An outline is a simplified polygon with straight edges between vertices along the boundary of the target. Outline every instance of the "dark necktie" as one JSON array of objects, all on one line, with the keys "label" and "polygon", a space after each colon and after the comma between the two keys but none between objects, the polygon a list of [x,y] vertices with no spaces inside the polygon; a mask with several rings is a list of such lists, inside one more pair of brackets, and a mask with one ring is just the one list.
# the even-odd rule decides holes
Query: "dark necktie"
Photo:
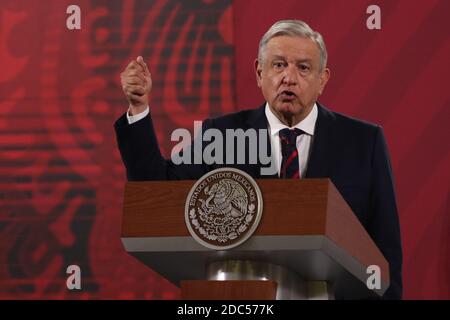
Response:
[{"label": "dark necktie", "polygon": [[280,178],[287,178],[296,179],[300,178],[299,164],[298,151],[296,146],[296,142],[297,136],[303,134],[303,131],[297,128],[289,129],[287,128],[280,130],[279,135],[281,144],[282,160],[280,172]]}]

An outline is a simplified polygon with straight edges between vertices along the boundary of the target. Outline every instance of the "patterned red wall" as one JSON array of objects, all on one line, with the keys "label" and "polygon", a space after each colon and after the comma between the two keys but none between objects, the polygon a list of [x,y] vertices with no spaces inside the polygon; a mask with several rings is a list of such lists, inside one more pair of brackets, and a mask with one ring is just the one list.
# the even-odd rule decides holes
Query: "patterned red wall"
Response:
[{"label": "patterned red wall", "polygon": [[[450,223],[448,212],[449,151],[446,145],[449,95],[444,77],[449,70],[450,45],[446,15],[450,9],[448,1],[362,1],[358,0],[286,1],[220,0],[84,1],[49,0],[45,1],[5,1],[0,4],[0,260],[0,298],[123,298],[170,299],[180,297],[177,289],[124,252],[120,242],[120,212],[125,175],[117,150],[112,126],[114,121],[127,107],[119,83],[119,74],[130,59],[143,54],[149,65],[155,83],[150,102],[158,136],[166,155],[170,152],[169,135],[177,127],[192,128],[192,121],[258,105],[263,100],[255,84],[252,66],[259,38],[270,24],[280,18],[302,18],[323,34],[328,47],[333,76],[321,101],[333,109],[382,124],[385,129],[393,161],[399,201],[405,256],[405,298],[450,298],[450,249],[449,245]],[[382,30],[370,31],[365,26],[365,8],[375,2],[382,8]],[[75,263],[82,268],[82,291],[67,291],[65,268]],[[80,5],[82,15],[82,30],[66,29],[66,7],[71,4]]]},{"label": "patterned red wall", "polygon": [[[121,90],[119,74],[131,59],[143,54],[149,64],[155,82],[151,102],[158,135],[161,141],[167,142],[171,131],[178,127],[191,127],[194,120],[233,111],[234,84],[232,78],[232,13],[230,1],[180,1],[166,0],[144,1],[75,1],[81,8],[82,30],[67,30],[66,25],[66,8],[74,1],[1,1],[0,8],[0,150],[0,298],[177,298],[179,290],[126,254],[120,242],[121,208],[125,174],[116,146],[112,124],[128,107]],[[82,291],[78,293],[67,290],[65,269],[70,264],[80,265],[82,272]],[[169,144],[163,143],[163,149],[168,154]]]}]

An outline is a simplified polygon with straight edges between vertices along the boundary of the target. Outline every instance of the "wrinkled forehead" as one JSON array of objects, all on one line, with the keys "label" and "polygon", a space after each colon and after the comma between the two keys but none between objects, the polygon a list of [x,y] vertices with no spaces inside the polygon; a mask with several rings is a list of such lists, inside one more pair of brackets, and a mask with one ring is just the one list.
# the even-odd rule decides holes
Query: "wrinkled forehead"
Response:
[{"label": "wrinkled forehead", "polygon": [[261,54],[264,61],[266,59],[283,58],[296,61],[299,60],[308,60],[320,62],[320,50],[318,46],[311,38],[299,36],[293,36],[281,35],[272,38],[268,41],[266,45],[263,49]]}]

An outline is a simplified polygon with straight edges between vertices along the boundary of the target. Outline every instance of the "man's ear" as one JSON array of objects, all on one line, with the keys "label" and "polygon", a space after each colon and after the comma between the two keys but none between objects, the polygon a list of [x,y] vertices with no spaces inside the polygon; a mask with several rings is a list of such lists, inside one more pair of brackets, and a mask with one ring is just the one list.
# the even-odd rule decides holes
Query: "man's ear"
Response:
[{"label": "man's ear", "polygon": [[256,79],[258,87],[261,87],[261,78],[262,66],[259,62],[258,59],[255,59],[254,64]]},{"label": "man's ear", "polygon": [[329,68],[325,68],[321,73],[320,78],[320,82],[319,95],[321,95],[331,75],[330,69]]}]

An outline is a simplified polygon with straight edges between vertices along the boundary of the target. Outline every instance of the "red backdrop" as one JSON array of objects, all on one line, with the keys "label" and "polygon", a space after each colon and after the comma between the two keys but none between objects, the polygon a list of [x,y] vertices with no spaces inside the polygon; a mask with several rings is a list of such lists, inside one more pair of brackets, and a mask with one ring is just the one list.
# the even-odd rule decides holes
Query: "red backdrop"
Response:
[{"label": "red backdrop", "polygon": [[[7,1],[0,5],[0,298],[123,298],[170,299],[179,297],[178,289],[126,254],[120,242],[120,212],[125,175],[117,150],[112,126],[114,121],[127,107],[119,82],[119,74],[130,59],[142,54],[149,63],[154,82],[151,104],[158,137],[165,155],[170,151],[169,137],[172,130],[179,127],[192,128],[192,121],[259,105],[263,100],[256,86],[253,65],[259,39],[267,28],[277,19],[294,18],[303,19],[325,36],[332,76],[321,101],[331,109],[380,124],[384,127],[392,157],[399,205],[404,253],[404,276],[405,298],[450,298],[450,221],[448,209],[449,151],[447,142],[450,96],[444,76],[449,72],[450,43],[448,15],[450,4],[447,0],[399,1],[324,0],[310,1],[203,0],[191,1],[160,0],[144,1]],[[82,271],[82,291],[69,291],[66,287],[66,266],[78,264]],[[366,29],[366,7],[375,3],[381,7],[382,30]],[[66,25],[66,7],[75,3],[81,7],[81,30],[67,30]]]}]

